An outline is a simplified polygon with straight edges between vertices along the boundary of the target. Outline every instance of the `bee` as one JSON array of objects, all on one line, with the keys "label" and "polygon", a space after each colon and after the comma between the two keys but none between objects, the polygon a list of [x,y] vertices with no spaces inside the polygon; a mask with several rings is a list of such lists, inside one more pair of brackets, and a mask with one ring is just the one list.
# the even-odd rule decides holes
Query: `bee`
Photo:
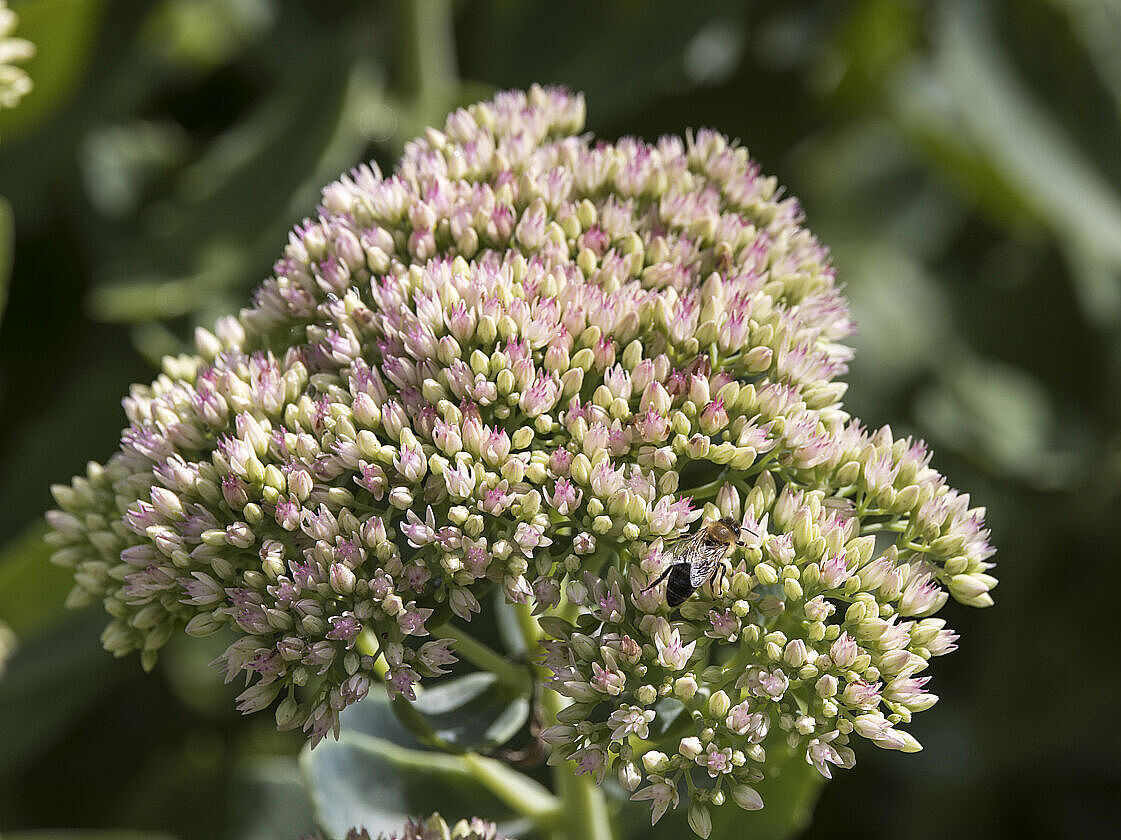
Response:
[{"label": "bee", "polygon": [[666,586],[666,601],[671,608],[683,603],[704,583],[713,581],[724,569],[722,562],[733,546],[746,544],[741,540],[744,530],[758,537],[755,532],[744,527],[732,517],[725,517],[715,521],[704,523],[695,534],[684,536],[672,545],[670,550],[675,559],[656,580],[642,591],[647,591],[668,578]]}]

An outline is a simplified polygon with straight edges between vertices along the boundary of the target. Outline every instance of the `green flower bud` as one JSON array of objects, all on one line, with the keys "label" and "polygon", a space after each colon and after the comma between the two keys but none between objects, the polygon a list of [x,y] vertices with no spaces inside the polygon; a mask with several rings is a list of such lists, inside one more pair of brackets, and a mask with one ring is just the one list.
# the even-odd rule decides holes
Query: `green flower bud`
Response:
[{"label": "green flower bud", "polygon": [[574,652],[577,656],[586,661],[592,661],[597,659],[599,650],[598,644],[589,637],[580,633],[573,633],[570,637],[570,643]]},{"label": "green flower bud", "polygon": [[706,839],[710,836],[712,829],[711,817],[708,808],[700,804],[693,804],[690,808],[688,814],[688,823],[692,831],[700,838]]},{"label": "green flower bud", "polygon": [[494,344],[498,333],[497,326],[493,317],[489,315],[484,315],[478,319],[475,336],[478,343],[484,346],[489,346]]},{"label": "green flower bud", "polygon": [[502,476],[513,485],[519,483],[525,478],[525,463],[518,458],[510,458],[503,463],[501,469]]},{"label": "green flower bud", "polygon": [[774,567],[768,563],[764,562],[755,566],[754,571],[754,575],[758,582],[763,585],[772,585],[778,582],[779,579],[778,574]]},{"label": "green flower bud", "polygon": [[956,534],[951,534],[936,539],[930,546],[932,553],[939,556],[947,557],[959,554],[963,551],[965,544],[965,540],[963,536]]},{"label": "green flower bud", "polygon": [[875,535],[867,535],[850,541],[846,546],[845,550],[849,563],[850,568],[858,567],[864,565],[870,559],[875,547]]},{"label": "green flower bud", "polygon": [[572,368],[581,370],[583,373],[587,373],[592,367],[594,363],[594,353],[589,347],[584,346],[573,355],[571,361]]},{"label": "green flower bud", "polygon": [[570,468],[570,474],[577,483],[587,486],[590,482],[590,475],[592,467],[591,462],[585,454],[579,453],[572,461]]},{"label": "green flower bud", "polygon": [[725,717],[731,705],[729,697],[723,690],[719,690],[711,695],[708,702],[709,714],[718,719]]},{"label": "green flower bud", "polygon": [[621,361],[624,367],[629,371],[633,371],[642,360],[643,352],[643,347],[640,341],[634,340],[627,345],[623,352]]},{"label": "green flower bud", "polygon": [[527,426],[522,426],[514,432],[511,438],[511,445],[514,450],[522,450],[528,448],[531,444],[534,438],[534,433],[533,429]]},{"label": "green flower bud", "polygon": [[499,395],[504,396],[511,394],[515,390],[516,384],[516,380],[513,373],[508,369],[500,370],[495,378],[495,382]]},{"label": "green flower bud", "polygon": [[463,525],[465,533],[472,538],[476,538],[482,534],[484,527],[484,521],[482,516],[478,514],[471,514]]},{"label": "green flower bud", "polygon": [[995,584],[995,579],[983,574],[958,574],[949,579],[949,589],[954,598],[960,602],[972,606],[989,606],[993,605],[993,600],[988,593],[991,586]]},{"label": "green flower bud", "polygon": [[578,367],[572,367],[561,376],[562,393],[566,398],[577,394],[581,389],[584,376],[584,370]]}]

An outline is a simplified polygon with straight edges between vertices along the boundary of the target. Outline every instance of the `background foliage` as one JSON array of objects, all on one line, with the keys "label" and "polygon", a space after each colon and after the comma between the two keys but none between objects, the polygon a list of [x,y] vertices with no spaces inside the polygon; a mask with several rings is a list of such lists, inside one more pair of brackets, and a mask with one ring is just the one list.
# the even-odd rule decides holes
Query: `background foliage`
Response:
[{"label": "background foliage", "polygon": [[[989,507],[1002,582],[993,611],[947,608],[965,644],[938,667],[941,704],[913,726],[926,751],[911,757],[865,749],[859,767],[825,788],[805,837],[1037,837],[1109,835],[1120,783],[1117,728],[1108,717],[1121,690],[1116,660],[1116,541],[1121,462],[1121,7],[1115,0],[1012,0],[705,3],[647,2],[521,4],[507,0],[282,3],[277,0],[27,0],[11,3],[39,54],[26,65],[37,87],[17,110],[0,114],[0,191],[10,206],[14,237],[0,237],[0,613],[20,642],[0,681],[0,831],[83,828],[101,837],[292,837],[312,825],[296,757],[301,739],[275,734],[271,717],[242,721],[210,660],[223,646],[185,639],[169,645],[153,677],[99,650],[100,611],[66,613],[67,574],[47,564],[40,515],[51,504],[47,488],[113,451],[123,418],[118,401],[132,381],[149,381],[155,358],[182,349],[193,327],[239,307],[269,270],[291,224],[314,210],[319,187],[362,158],[390,168],[405,141],[455,105],[536,81],[564,84],[587,93],[589,128],[602,137],[655,136],[704,124],[741,138],[764,167],[803,200],[811,229],[832,248],[860,327],[848,401],[852,412],[932,442],[938,469]],[[306,762],[303,771],[342,790],[377,791],[377,807],[422,809],[434,783],[475,807],[483,800],[459,767],[413,760],[418,743],[378,704],[364,704],[341,753]],[[395,768],[399,791],[370,781],[371,761]],[[630,836],[644,836],[645,807],[626,810]],[[685,836],[684,814],[659,824],[658,836]],[[757,821],[758,837],[781,831]]]}]

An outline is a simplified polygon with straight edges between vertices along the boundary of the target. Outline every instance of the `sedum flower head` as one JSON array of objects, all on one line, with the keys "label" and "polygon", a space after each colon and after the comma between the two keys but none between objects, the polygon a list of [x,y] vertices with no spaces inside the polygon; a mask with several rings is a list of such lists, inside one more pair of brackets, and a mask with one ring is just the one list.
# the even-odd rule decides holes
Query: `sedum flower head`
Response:
[{"label": "sedum flower head", "polygon": [[35,53],[35,46],[30,41],[12,36],[18,24],[18,16],[8,7],[7,0],[0,0],[0,108],[14,109],[23,97],[31,91],[33,84],[26,71],[16,65],[33,57]]},{"label": "sedum flower head", "polygon": [[[201,636],[229,626],[240,634],[221,659],[230,679],[245,671],[244,712],[276,706],[279,726],[305,728],[313,742],[338,726],[338,712],[379,678],[367,639],[380,646],[388,692],[412,698],[416,684],[454,660],[453,648],[429,634],[451,614],[469,622],[492,587],[541,614],[552,687],[573,701],[547,735],[555,761],[567,759],[599,780],[611,771],[659,816],[688,792],[695,831],[709,824],[708,804],[762,807],[754,786],[767,770],[766,744],[782,737],[824,775],[853,764],[857,738],[902,751],[919,748],[903,726],[936,698],[925,689],[928,660],[953,649],[956,637],[934,614],[949,596],[974,606],[991,604],[990,549],[981,509],[946,484],[922,443],[860,425],[841,405],[852,324],[825,250],[801,224],[801,208],[736,145],[717,133],[607,144],[583,134],[584,100],[562,91],[535,88],[460,110],[410,145],[392,176],[364,166],[325,188],[318,216],[301,224],[248,308],[197,334],[198,354],[166,359],[159,379],[131,391],[119,453],[55,492],[54,560],[75,570],[74,602],[102,598],[111,617],[103,642],[117,655],[139,650],[146,666],[177,629]],[[731,573],[671,612],[660,587],[644,591],[668,561],[666,540],[720,516],[732,516],[756,533],[730,559]]]}]

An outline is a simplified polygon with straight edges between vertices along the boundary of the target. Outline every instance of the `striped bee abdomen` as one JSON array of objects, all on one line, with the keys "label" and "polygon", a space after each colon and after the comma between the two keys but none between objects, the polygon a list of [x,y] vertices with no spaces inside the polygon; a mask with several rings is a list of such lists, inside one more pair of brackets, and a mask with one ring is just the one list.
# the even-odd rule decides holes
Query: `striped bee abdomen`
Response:
[{"label": "striped bee abdomen", "polygon": [[666,585],[666,602],[671,607],[675,607],[681,604],[690,597],[697,587],[691,583],[691,562],[680,562],[673,565],[669,572]]}]

